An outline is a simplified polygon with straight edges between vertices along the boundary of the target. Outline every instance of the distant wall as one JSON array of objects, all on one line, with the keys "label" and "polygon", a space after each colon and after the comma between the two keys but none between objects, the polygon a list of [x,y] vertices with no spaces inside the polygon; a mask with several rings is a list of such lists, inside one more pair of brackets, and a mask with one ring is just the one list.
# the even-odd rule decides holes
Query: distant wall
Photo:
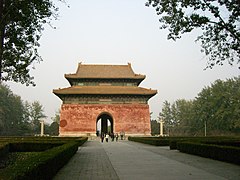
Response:
[{"label": "distant wall", "polygon": [[126,136],[131,135],[151,135],[150,124],[150,119],[149,106],[146,104],[94,104],[90,105],[90,104],[86,105],[78,104],[63,104],[61,108],[60,122],[59,135],[62,136],[96,136],[96,123],[97,119],[100,114],[105,113],[110,114],[113,118],[113,129],[114,133],[119,133],[124,130]]}]

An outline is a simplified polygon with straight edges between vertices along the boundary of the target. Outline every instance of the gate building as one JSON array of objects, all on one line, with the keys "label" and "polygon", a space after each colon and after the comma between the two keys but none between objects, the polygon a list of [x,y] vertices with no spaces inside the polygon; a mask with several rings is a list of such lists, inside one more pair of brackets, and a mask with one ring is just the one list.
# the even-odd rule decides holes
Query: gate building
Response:
[{"label": "gate building", "polygon": [[116,133],[120,134],[123,133],[127,136],[146,136],[151,135],[150,116],[148,100],[158,92],[155,90],[139,87],[140,83],[145,79],[146,75],[135,74],[129,62],[127,65],[92,65],[79,63],[76,73],[72,74],[65,74],[65,78],[67,79],[71,86],[66,88],[58,89],[53,90],[53,93],[59,97],[62,101],[60,116],[59,136],[96,136],[96,134],[104,133]]}]

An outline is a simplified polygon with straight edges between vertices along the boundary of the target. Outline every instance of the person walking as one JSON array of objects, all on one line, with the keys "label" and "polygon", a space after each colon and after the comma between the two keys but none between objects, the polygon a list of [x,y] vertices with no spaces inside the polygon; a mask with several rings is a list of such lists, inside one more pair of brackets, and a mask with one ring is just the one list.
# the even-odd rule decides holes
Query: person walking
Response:
[{"label": "person walking", "polygon": [[108,142],[109,135],[107,133],[106,135],[105,139],[106,137],[106,142]]},{"label": "person walking", "polygon": [[104,135],[105,134],[101,133],[101,140],[102,144],[104,140]]},{"label": "person walking", "polygon": [[119,137],[117,132],[115,138],[116,136],[116,143],[118,141],[118,137]]},{"label": "person walking", "polygon": [[120,134],[121,140],[123,140],[123,131],[121,131]]},{"label": "person walking", "polygon": [[112,142],[114,142],[115,134],[113,133],[111,134]]}]

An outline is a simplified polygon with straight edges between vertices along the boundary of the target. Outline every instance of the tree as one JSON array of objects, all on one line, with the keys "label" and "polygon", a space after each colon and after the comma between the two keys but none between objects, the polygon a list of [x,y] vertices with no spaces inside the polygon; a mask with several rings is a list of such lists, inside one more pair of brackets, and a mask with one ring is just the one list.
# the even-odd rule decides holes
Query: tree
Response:
[{"label": "tree", "polygon": [[[42,105],[37,101],[35,101],[32,103],[26,102],[28,101],[23,102],[20,96],[13,94],[9,87],[8,86],[3,84],[4,83],[0,83],[0,135],[29,135],[33,133],[37,133],[40,132],[40,124],[39,120],[46,117],[44,113],[44,109]],[[56,124],[53,124],[51,128],[53,129],[55,134],[56,134]]]},{"label": "tree", "polygon": [[159,119],[163,119],[164,123],[164,129],[166,129],[167,133],[170,134],[170,132],[174,125],[173,119],[172,118],[171,105],[168,101],[164,101],[163,105],[162,110],[159,114]]},{"label": "tree", "polygon": [[153,112],[150,112],[150,119],[151,131],[151,135],[155,136],[153,135],[159,135],[160,130],[159,123],[158,124],[157,120],[153,119],[152,116]]},{"label": "tree", "polygon": [[60,109],[59,109],[55,112],[55,116],[50,118],[53,120],[51,121],[58,123],[59,125],[60,121]]},{"label": "tree", "polygon": [[32,78],[29,73],[30,69],[29,65],[34,65],[35,62],[40,62],[42,59],[38,52],[39,42],[38,42],[41,36],[41,32],[44,30],[43,25],[50,22],[52,18],[56,19],[57,15],[58,9],[51,0],[0,0],[0,81],[6,81],[10,80],[28,85],[30,84],[35,85]]},{"label": "tree", "polygon": [[230,132],[236,132],[240,131],[240,76],[235,78],[226,80],[227,81],[218,80],[214,82],[211,86],[205,87],[198,95],[195,100],[195,109],[199,109],[196,112],[196,117],[203,126],[205,121],[207,124],[207,128],[208,134],[224,134]]},{"label": "tree", "polygon": [[42,105],[37,101],[35,101],[30,105],[29,114],[30,120],[32,125],[33,133],[37,134],[38,133],[40,132],[40,121],[42,118],[46,118],[47,117],[44,113],[44,109]]},{"label": "tree", "polygon": [[193,109],[193,101],[189,100],[190,101],[183,99],[179,99],[177,100],[171,104],[167,101],[165,101],[163,105],[162,110],[159,114],[159,118],[161,118],[164,120],[164,124],[165,128],[169,135],[190,135],[192,132],[192,127]]},{"label": "tree", "polygon": [[49,134],[54,136],[58,136],[59,134],[59,124],[56,122],[52,122],[50,126],[49,127]]},{"label": "tree", "polygon": [[158,122],[156,121],[158,120],[155,120],[151,119],[150,123],[151,121],[151,135],[155,136],[153,135],[159,135],[160,130],[160,126]]},{"label": "tree", "polygon": [[170,135],[191,135],[195,136],[197,135],[204,136],[205,124],[207,128],[207,135],[219,135],[240,134],[240,76],[225,81],[221,80],[217,80],[209,86],[203,88],[194,100],[189,100],[181,99],[177,100],[171,104],[167,101],[164,102],[162,109],[159,116],[164,119],[165,123],[165,129],[168,129]]},{"label": "tree", "polygon": [[14,95],[7,85],[5,85],[0,83],[0,135],[23,135],[28,132],[29,128],[29,124],[24,121],[24,106],[20,96]]},{"label": "tree", "polygon": [[172,105],[173,113],[175,110],[174,117],[176,118],[174,118],[177,123],[176,124],[175,131],[178,131],[179,134],[184,135],[191,135],[192,131],[192,123],[191,123],[193,119],[193,113],[194,115],[193,108],[193,101],[191,100],[179,99]]},{"label": "tree", "polygon": [[[240,63],[240,0],[172,0],[150,0],[145,4],[148,6],[153,6],[160,17],[161,29],[169,29],[168,39],[176,40],[182,37],[181,35],[192,31],[195,29],[200,29],[203,33],[197,37],[197,41],[201,41],[202,50],[205,54],[208,59],[207,68],[211,68],[216,65],[223,65],[226,61],[231,65]],[[240,70],[240,64],[239,67]]]},{"label": "tree", "polygon": [[55,116],[51,118],[53,122],[51,124],[48,129],[49,131],[48,133],[51,135],[57,136],[59,134],[59,130],[60,116],[60,109],[59,109],[55,112]]},{"label": "tree", "polygon": [[24,101],[26,102],[23,102],[23,121],[27,123],[30,123],[30,110],[31,106],[29,102],[28,101]]}]

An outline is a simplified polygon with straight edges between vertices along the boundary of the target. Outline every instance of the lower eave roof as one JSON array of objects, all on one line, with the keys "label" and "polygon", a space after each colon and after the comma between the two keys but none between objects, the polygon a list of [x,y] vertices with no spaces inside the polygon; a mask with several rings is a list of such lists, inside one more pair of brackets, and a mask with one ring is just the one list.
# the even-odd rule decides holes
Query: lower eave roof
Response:
[{"label": "lower eave roof", "polygon": [[64,75],[66,79],[126,79],[139,80],[143,80],[147,77],[144,75],[137,75],[130,77],[113,76],[114,77],[108,76],[98,76],[100,77],[96,76],[79,76],[76,74],[66,74]]},{"label": "lower eave roof", "polygon": [[143,88],[136,86],[72,86],[68,88],[58,89],[53,90],[53,93],[57,95],[139,95],[154,96],[156,93],[157,95],[157,90],[155,90]]}]

